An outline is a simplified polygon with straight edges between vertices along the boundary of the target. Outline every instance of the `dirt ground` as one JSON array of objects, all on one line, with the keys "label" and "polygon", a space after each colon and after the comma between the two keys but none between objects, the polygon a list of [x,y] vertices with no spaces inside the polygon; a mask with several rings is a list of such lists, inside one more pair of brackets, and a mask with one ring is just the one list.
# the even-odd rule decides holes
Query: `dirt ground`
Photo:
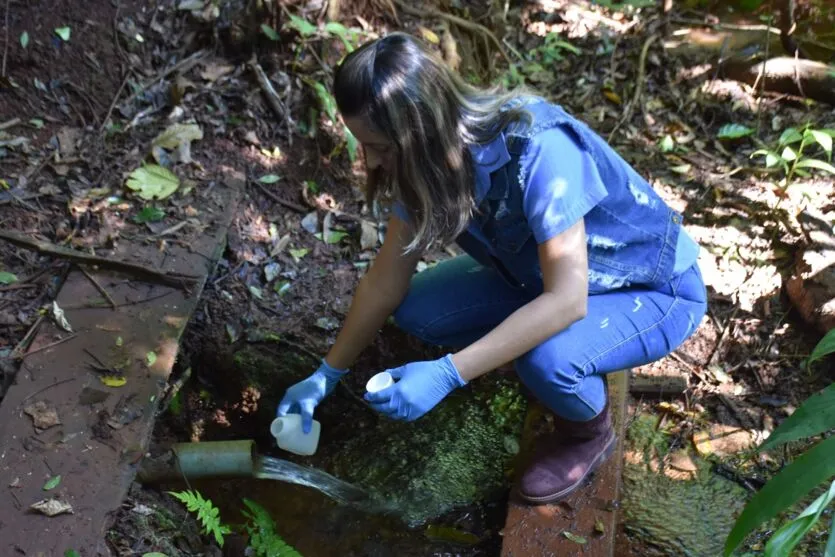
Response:
[{"label": "dirt ground", "polygon": [[[353,289],[372,259],[384,228],[361,199],[362,161],[350,159],[339,126],[327,118],[327,105],[302,78],[324,83],[341,52],[340,40],[317,35],[309,40],[279,26],[288,20],[284,11],[260,14],[257,23],[237,16],[243,2],[228,2],[222,11],[175,9],[181,2],[9,1],[4,75],[0,83],[0,221],[2,227],[84,250],[105,250],[123,241],[151,245],[188,244],[188,234],[199,230],[200,204],[184,198],[164,206],[161,219],[142,223],[140,206],[124,195],[123,181],[142,161],[153,161],[149,146],[172,122],[199,124],[203,137],[190,143],[192,162],[178,162],[188,188],[210,188],[225,165],[245,171],[249,180],[246,201],[234,222],[228,246],[187,331],[178,374],[190,373],[173,407],[157,426],[155,442],[257,437],[264,447],[270,439],[252,432],[265,403],[234,373],[234,352],[255,343],[281,357],[291,352],[314,369],[348,310]],[[671,402],[677,410],[701,415],[699,423],[675,417],[674,446],[689,446],[704,423],[770,432],[813,391],[832,380],[831,367],[801,368],[820,333],[798,317],[781,288],[803,238],[796,225],[798,214],[813,209],[830,219],[835,209],[835,187],[823,174],[800,179],[784,193],[771,172],[758,172],[747,156],[759,145],[749,137],[727,142],[715,138],[724,123],[748,125],[771,145],[786,127],[812,121],[817,128],[835,128],[831,107],[776,95],[757,96],[751,87],[707,75],[691,79],[689,66],[654,44],[640,69],[639,53],[649,37],[665,32],[657,10],[613,12],[578,3],[555,1],[512,7],[507,20],[495,10],[472,9],[484,24],[503,31],[512,50],[537,53],[540,67],[526,70],[529,84],[555,99],[607,137],[644,174],[671,205],[685,214],[687,228],[703,248],[700,263],[709,288],[710,310],[699,331],[672,356],[638,371],[679,372],[690,379],[687,393]],[[292,486],[273,492],[279,532],[306,555],[316,551],[311,520],[343,525],[344,555],[427,555],[498,555],[504,519],[503,499],[441,517],[435,525],[448,528],[435,536],[347,512]],[[4,388],[14,380],[14,356],[24,352],[43,308],[51,303],[68,269],[67,262],[0,242],[0,270],[17,278],[0,287],[0,372]],[[136,487],[107,537],[115,554],[205,555],[220,552],[168,495]],[[355,396],[366,378],[383,367],[436,353],[388,326],[356,365],[356,373],[322,410],[323,424],[342,424],[335,436],[375,425]],[[366,38],[400,26],[446,45],[445,19],[400,11],[398,23],[373,0],[344,8],[340,20]],[[474,80],[510,79],[477,68],[503,60],[470,32],[454,30],[464,60],[460,71]],[[241,494],[257,495],[258,485],[243,482],[203,485],[227,516],[237,516]],[[724,465],[741,484],[772,473],[780,464],[745,455]],[[265,98],[248,61],[252,49],[292,116],[280,120]],[[654,401],[635,397],[631,413],[665,414]],[[623,118],[639,72],[643,99],[628,119]],[[310,3],[284,8],[312,20],[320,7]],[[582,51],[580,55],[546,42],[548,30]],[[259,30],[262,22],[281,30],[277,42]],[[425,265],[451,255],[452,250],[426,255]],[[658,148],[667,135],[675,142],[672,150]],[[70,27],[69,41],[54,29]],[[705,17],[686,11],[677,17]],[[234,556],[235,542],[223,549]]]}]

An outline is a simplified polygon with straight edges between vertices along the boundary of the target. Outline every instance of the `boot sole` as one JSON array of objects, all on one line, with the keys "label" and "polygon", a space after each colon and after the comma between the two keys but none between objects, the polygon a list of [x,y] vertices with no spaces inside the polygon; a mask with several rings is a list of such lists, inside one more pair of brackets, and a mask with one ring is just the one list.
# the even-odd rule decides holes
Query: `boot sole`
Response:
[{"label": "boot sole", "polygon": [[517,489],[517,494],[524,502],[535,504],[548,504],[558,502],[572,493],[584,483],[586,479],[596,471],[611,455],[614,451],[616,446],[616,436],[613,431],[611,439],[582,477],[578,481],[564,489],[554,494],[543,496],[527,496]]}]

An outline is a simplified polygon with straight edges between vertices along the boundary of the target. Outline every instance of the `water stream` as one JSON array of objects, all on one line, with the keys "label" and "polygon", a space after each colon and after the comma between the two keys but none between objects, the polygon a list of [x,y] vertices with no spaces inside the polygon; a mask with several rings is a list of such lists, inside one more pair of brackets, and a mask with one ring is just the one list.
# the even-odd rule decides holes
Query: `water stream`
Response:
[{"label": "water stream", "polygon": [[313,488],[339,503],[356,507],[368,512],[385,512],[390,510],[385,504],[372,498],[368,492],[361,488],[339,479],[321,470],[299,465],[290,461],[273,457],[256,454],[254,462],[254,470],[253,474],[254,478],[276,480],[301,485]]}]

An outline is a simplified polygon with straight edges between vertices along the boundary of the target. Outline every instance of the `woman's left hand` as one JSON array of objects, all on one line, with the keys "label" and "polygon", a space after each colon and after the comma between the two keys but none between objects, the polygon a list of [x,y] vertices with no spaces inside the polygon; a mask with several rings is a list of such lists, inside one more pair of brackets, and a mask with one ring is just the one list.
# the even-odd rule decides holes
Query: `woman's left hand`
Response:
[{"label": "woman's left hand", "polygon": [[464,386],[466,382],[462,379],[450,355],[437,360],[414,362],[388,371],[397,382],[393,385],[375,393],[366,393],[365,398],[375,410],[395,419],[410,421],[418,419],[434,407],[454,389]]}]

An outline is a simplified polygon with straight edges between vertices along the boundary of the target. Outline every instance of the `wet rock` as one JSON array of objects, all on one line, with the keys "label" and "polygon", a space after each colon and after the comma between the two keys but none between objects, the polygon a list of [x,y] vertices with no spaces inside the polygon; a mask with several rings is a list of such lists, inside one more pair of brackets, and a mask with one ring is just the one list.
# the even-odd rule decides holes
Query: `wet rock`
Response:
[{"label": "wet rock", "polygon": [[693,436],[693,443],[699,454],[703,456],[714,454],[720,457],[728,457],[748,449],[755,444],[755,433],[738,427],[721,424],[711,424],[709,430],[696,432]]}]

